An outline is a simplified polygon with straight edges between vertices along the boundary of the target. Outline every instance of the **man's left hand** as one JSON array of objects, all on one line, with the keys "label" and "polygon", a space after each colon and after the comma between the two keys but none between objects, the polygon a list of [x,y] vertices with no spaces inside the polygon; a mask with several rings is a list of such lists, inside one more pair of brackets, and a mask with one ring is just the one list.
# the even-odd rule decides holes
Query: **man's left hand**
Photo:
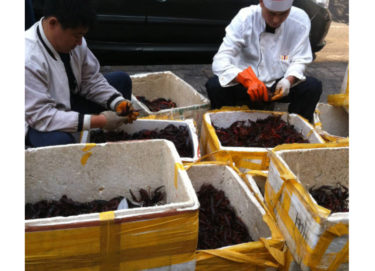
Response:
[{"label": "man's left hand", "polygon": [[136,120],[139,114],[139,113],[135,111],[130,101],[126,100],[123,100],[116,105],[115,108],[117,115],[121,116],[125,116],[127,117],[125,123],[131,123]]},{"label": "man's left hand", "polygon": [[280,99],[288,95],[290,90],[291,85],[290,81],[286,78],[283,78],[277,83],[275,92],[271,99],[271,101],[279,100]]}]

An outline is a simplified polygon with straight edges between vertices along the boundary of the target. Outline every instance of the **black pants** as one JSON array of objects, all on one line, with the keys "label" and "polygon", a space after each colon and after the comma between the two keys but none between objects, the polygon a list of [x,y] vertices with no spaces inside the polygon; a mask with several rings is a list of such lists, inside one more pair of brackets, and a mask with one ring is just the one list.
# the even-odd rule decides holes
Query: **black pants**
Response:
[{"label": "black pants", "polygon": [[[312,122],[313,120],[313,114],[322,92],[322,82],[315,78],[307,76],[305,81],[290,89],[289,95],[277,101],[283,103],[289,103],[288,110],[289,113],[295,113],[300,115]],[[245,87],[240,84],[225,88],[220,85],[217,75],[209,79],[206,84],[206,88],[211,104],[211,109],[218,109],[224,106],[235,106],[246,105],[251,109],[261,110],[262,109],[267,109],[267,106],[273,102],[252,102]],[[272,93],[275,89],[276,83],[271,88]]]}]

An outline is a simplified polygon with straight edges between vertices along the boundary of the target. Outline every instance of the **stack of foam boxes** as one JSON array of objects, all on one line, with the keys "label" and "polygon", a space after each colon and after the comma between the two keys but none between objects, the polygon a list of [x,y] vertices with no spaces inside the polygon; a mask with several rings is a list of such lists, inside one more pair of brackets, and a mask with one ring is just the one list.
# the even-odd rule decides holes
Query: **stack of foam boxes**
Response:
[{"label": "stack of foam boxes", "polygon": [[[209,101],[171,71],[133,75],[133,103],[144,117],[129,125],[125,125],[119,129],[130,134],[145,129],[161,129],[170,124],[187,127],[193,147],[193,157],[180,157],[173,143],[166,140],[141,140],[96,144],[90,142],[90,132],[83,133],[79,144],[31,149],[25,151],[25,169],[26,203],[34,203],[40,200],[59,200],[63,194],[76,201],[85,202],[100,199],[108,200],[119,195],[130,198],[130,190],[136,191],[140,188],[154,189],[164,185],[167,199],[160,205],[73,216],[25,220],[25,270],[268,270],[302,271],[309,270],[346,270],[348,266],[348,213],[331,214],[329,210],[318,205],[307,190],[315,185],[339,183],[348,186],[348,142],[325,143],[321,133],[299,115],[285,113],[234,108],[208,111]],[[197,249],[199,226],[199,203],[196,193],[205,182],[225,192],[237,215],[242,219],[254,241],[215,249]],[[234,121],[264,119],[271,115],[279,116],[297,129],[311,143],[282,145],[271,148],[223,147],[212,124],[228,128]],[[162,97],[177,102],[177,108],[152,112],[135,97],[144,96],[149,100]],[[201,162],[201,151],[207,155],[208,162]]]}]

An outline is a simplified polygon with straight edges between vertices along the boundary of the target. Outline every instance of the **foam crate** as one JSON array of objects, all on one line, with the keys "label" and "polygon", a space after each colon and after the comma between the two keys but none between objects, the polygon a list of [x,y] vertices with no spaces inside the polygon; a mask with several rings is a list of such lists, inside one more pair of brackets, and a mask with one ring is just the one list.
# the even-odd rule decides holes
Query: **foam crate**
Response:
[{"label": "foam crate", "polygon": [[314,115],[314,124],[319,134],[328,141],[333,141],[336,139],[344,138],[349,136],[349,115],[347,111],[342,107],[335,106],[328,104],[322,103],[318,103]]},{"label": "foam crate", "polygon": [[[261,237],[269,240],[276,236],[278,232],[273,232],[264,219],[265,211],[239,175],[229,166],[213,164],[206,163],[191,166],[187,171],[196,192],[198,192],[203,184],[212,184],[216,189],[224,191],[225,194],[236,213],[242,220],[246,226],[250,235],[254,241],[215,249],[216,251],[225,250],[229,253],[237,253],[245,255],[252,258],[259,258],[259,254],[262,254],[262,260],[267,261],[275,261],[269,252],[260,240]],[[197,270],[250,270],[262,267],[266,270],[278,270],[278,267],[272,267],[266,266],[265,262],[256,264],[252,261],[245,261],[241,262],[234,260],[225,259],[225,257],[215,256],[207,257],[204,250],[198,250]],[[272,242],[271,247],[282,250],[285,240],[273,238]],[[274,227],[273,230],[277,231]]]},{"label": "foam crate", "polygon": [[[203,114],[210,108],[210,101],[206,98],[185,81],[170,71],[162,71],[164,72],[159,72],[136,74],[131,76],[132,82],[132,100],[135,104],[135,108],[140,109],[142,115],[153,115],[158,118],[183,119],[193,118],[199,128],[201,124]],[[176,108],[166,109],[155,112],[150,111],[148,107],[139,101],[135,96],[143,96],[149,101],[159,98],[171,99],[177,106]]]},{"label": "foam crate", "polygon": [[[194,124],[192,119],[182,120],[159,120],[143,119],[139,119],[130,124],[126,124],[121,126],[117,131],[123,131],[129,134],[133,134],[142,130],[160,130],[166,127],[171,124],[177,127],[183,126],[188,128],[189,133],[189,137],[192,143],[192,149],[193,157],[181,157],[183,162],[194,162],[200,158],[200,153],[198,137]],[[90,143],[90,137],[91,131],[83,131],[81,139],[81,143]]]},{"label": "foam crate", "polygon": [[68,268],[70,270],[96,269],[109,270],[133,270],[158,268],[168,270],[179,267],[183,270],[194,270],[195,266],[194,256],[198,235],[198,212],[199,204],[192,185],[173,144],[166,140],[150,140],[103,144],[77,144],[30,149],[25,150],[25,203],[34,203],[41,200],[58,200],[64,194],[75,201],[86,202],[98,199],[108,200],[119,195],[130,198],[129,189],[135,192],[141,188],[152,189],[164,185],[166,193],[166,203],[158,206],[119,210],[111,212],[84,214],[75,216],[25,220],[25,256],[26,270],[59,270]]},{"label": "foam crate", "polygon": [[314,270],[347,270],[349,258],[348,253],[349,245],[348,241],[349,233],[349,212],[332,213],[318,204],[310,194],[309,189],[314,186],[342,184],[348,188],[349,180],[349,147],[304,148],[305,149],[287,150],[276,151],[272,156],[265,189],[265,201],[269,209],[273,211],[278,226],[294,259],[303,271]]},{"label": "foam crate", "polygon": [[272,148],[250,147],[240,147],[222,146],[213,126],[213,122],[217,126],[226,128],[236,121],[250,120],[255,121],[259,119],[264,119],[271,115],[281,116],[281,119],[294,126],[296,130],[302,134],[310,143],[323,143],[325,142],[315,130],[313,126],[297,114],[291,114],[283,112],[278,112],[255,110],[246,110],[224,111],[212,112],[208,112],[204,115],[200,139],[200,143],[202,154],[206,154],[221,150],[229,152],[232,155],[237,167],[242,171],[253,170],[267,170],[269,164],[268,151]]}]

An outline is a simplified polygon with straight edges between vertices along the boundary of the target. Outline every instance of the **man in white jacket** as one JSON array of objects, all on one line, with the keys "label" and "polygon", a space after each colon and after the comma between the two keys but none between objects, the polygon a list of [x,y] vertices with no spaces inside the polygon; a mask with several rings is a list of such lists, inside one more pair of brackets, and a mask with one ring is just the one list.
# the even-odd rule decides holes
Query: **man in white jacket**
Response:
[{"label": "man in white jacket", "polygon": [[73,132],[94,128],[115,129],[124,123],[131,122],[137,118],[130,101],[132,86],[130,76],[123,72],[116,72],[103,76],[99,71],[100,67],[99,62],[87,46],[84,36],[92,25],[96,16],[90,0],[45,0],[44,16],[25,32],[25,107],[26,145],[36,147],[74,143]]},{"label": "man in white jacket", "polygon": [[288,112],[299,114],[311,122],[313,118],[313,113],[318,102],[322,91],[322,83],[315,78],[304,75],[306,65],[312,62],[312,53],[309,39],[310,23],[308,15],[302,10],[292,6],[293,0],[260,0],[260,4],[251,6],[241,9],[226,28],[226,35],[213,61],[212,68],[215,76],[206,83],[207,92],[213,109],[228,106],[247,105],[251,108],[260,109],[269,102],[275,101],[282,102],[289,102]]}]

